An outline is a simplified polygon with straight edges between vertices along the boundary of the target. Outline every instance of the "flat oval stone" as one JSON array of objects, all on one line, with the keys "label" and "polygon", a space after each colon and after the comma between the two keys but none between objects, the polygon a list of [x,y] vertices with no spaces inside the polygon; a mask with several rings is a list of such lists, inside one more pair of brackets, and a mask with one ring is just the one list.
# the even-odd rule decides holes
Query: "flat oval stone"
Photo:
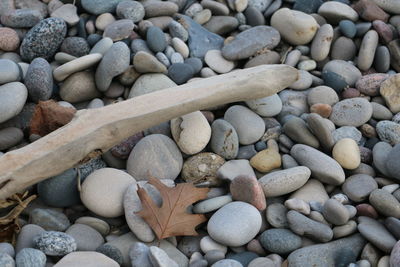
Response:
[{"label": "flat oval stone", "polygon": [[0,71],[2,74],[0,78],[0,84],[4,84],[12,82],[19,81],[20,79],[20,71],[18,66],[16,63],[9,59],[0,59]]},{"label": "flat oval stone", "polygon": [[266,199],[262,188],[260,184],[255,177],[251,176],[238,176],[231,182],[230,187],[230,192],[234,200],[246,202],[256,207],[259,211],[265,210],[266,206]]},{"label": "flat oval stone", "polygon": [[225,45],[222,49],[222,54],[226,59],[231,60],[235,60],[244,59],[249,57],[253,55],[258,51],[264,49],[272,49],[277,46],[280,41],[280,36],[279,32],[275,29],[271,27],[267,26],[256,26],[245,31],[239,34],[229,43]]},{"label": "flat oval stone", "polygon": [[124,2],[120,2],[117,6],[116,11],[117,16],[125,19],[129,19],[133,21],[135,23],[139,22],[144,18],[145,14],[145,10],[143,6],[140,2],[134,1],[122,1]]},{"label": "flat oval stone", "polygon": [[225,112],[224,119],[230,123],[234,127],[237,132],[239,139],[240,144],[246,145],[254,143],[260,139],[264,133],[265,129],[265,124],[261,117],[260,117],[255,113],[249,109],[243,106],[236,105],[231,107]]},{"label": "flat oval stone", "polygon": [[[93,212],[101,216],[107,217],[109,218],[121,216],[124,212],[123,207],[123,195],[130,184],[135,183],[135,179],[125,172],[111,168],[104,168],[95,171],[88,176],[82,184],[82,188],[80,193],[81,199],[85,206]],[[112,181],[108,178],[112,176]]]},{"label": "flat oval stone", "polygon": [[83,8],[88,12],[95,15],[99,15],[105,13],[115,13],[116,8],[118,4],[125,0],[82,0],[81,3]]},{"label": "flat oval stone", "polygon": [[16,31],[10,28],[5,27],[1,27],[3,28],[0,28],[0,49],[4,51],[12,51],[16,50],[19,46],[20,42],[20,39]]},{"label": "flat oval stone", "polygon": [[263,232],[260,236],[260,241],[264,248],[268,251],[279,254],[287,254],[301,247],[302,242],[301,237],[295,234],[291,231],[287,229],[271,229]]},{"label": "flat oval stone", "polygon": [[331,115],[329,119],[334,123],[339,126],[353,126],[358,127],[365,123],[371,118],[373,109],[371,104],[367,100],[363,98],[352,98],[350,99],[346,99],[341,101],[334,105],[332,111]]},{"label": "flat oval stone", "polygon": [[323,223],[315,221],[296,211],[292,210],[287,213],[287,219],[289,224],[289,228],[295,233],[299,235],[307,237],[320,242],[327,242],[331,240],[333,236],[333,232],[329,226]]},{"label": "flat oval stone", "polygon": [[261,227],[261,216],[258,210],[253,206],[245,202],[235,201],[224,206],[212,215],[208,223],[207,228],[208,232],[212,239],[222,244],[230,246],[240,246],[245,244],[255,237]]},{"label": "flat oval stone", "polygon": [[273,203],[269,205],[268,206],[266,212],[266,218],[269,224],[276,228],[288,228],[288,224],[286,216],[288,210],[283,204],[279,203]]},{"label": "flat oval stone", "polygon": [[301,166],[302,167],[296,167],[284,170],[272,172],[260,178],[259,181],[264,191],[265,197],[272,197],[284,195],[292,192],[298,189],[304,185],[308,180],[311,174],[311,172],[309,168]]},{"label": "flat oval stone", "polygon": [[219,35],[225,35],[231,32],[236,29],[239,25],[239,24],[238,20],[234,17],[230,16],[212,16],[204,25],[205,28],[211,32],[212,32]]},{"label": "flat oval stone", "polygon": [[16,262],[17,266],[25,267],[38,266],[45,266],[46,262],[47,259],[45,254],[41,251],[37,249],[29,248],[25,248],[23,249],[17,253],[16,258]]},{"label": "flat oval stone", "polygon": [[395,145],[400,143],[400,124],[392,121],[383,120],[385,121],[380,121],[376,126],[376,130],[380,139],[383,141],[388,143],[392,145]]},{"label": "flat oval stone", "polygon": [[309,43],[313,38],[317,31],[319,26],[316,20],[312,16],[297,10],[291,10],[287,8],[281,8],[275,12],[271,18],[271,26],[278,30],[282,37],[284,39],[291,44],[296,45],[301,45]]},{"label": "flat oval stone", "polygon": [[20,232],[17,238],[17,242],[15,249],[17,253],[24,248],[33,248],[34,246],[34,240],[33,242],[34,237],[46,231],[41,227],[37,225],[33,224],[27,224],[22,227]]},{"label": "flat oval stone", "polygon": [[41,58],[35,58],[31,63],[28,68],[27,72],[24,78],[24,83],[27,88],[30,99],[35,102],[48,100],[51,96],[53,91],[53,81],[52,70],[50,65],[45,59]]},{"label": "flat oval stone", "polygon": [[2,151],[14,146],[21,142],[24,136],[24,134],[22,130],[18,128],[14,127],[6,127],[8,128],[1,129],[0,132],[0,151]]},{"label": "flat oval stone", "polygon": [[371,192],[378,188],[378,185],[376,181],[371,176],[364,174],[356,174],[347,178],[342,186],[342,189],[345,194],[353,201],[357,202],[361,202],[365,200],[369,196]]},{"label": "flat oval stone", "polygon": [[153,26],[151,27],[149,27],[146,34],[147,43],[150,49],[154,52],[163,52],[165,49],[167,45],[167,44],[164,33],[163,32],[160,28]]},{"label": "flat oval stone", "polygon": [[334,145],[332,152],[332,156],[343,168],[353,170],[351,169],[355,169],[360,165],[361,161],[360,150],[357,143],[353,139],[349,138],[344,138],[340,140]]},{"label": "flat oval stone", "polygon": [[30,28],[34,26],[38,23],[43,19],[43,16],[40,11],[34,9],[28,8],[19,8],[21,9],[16,9],[8,11],[3,14],[1,18],[2,24],[14,28]]},{"label": "flat oval stone", "polygon": [[335,225],[343,225],[347,223],[350,217],[350,215],[346,207],[338,201],[334,199],[330,199],[325,202],[325,203],[323,207],[322,213],[327,221]]},{"label": "flat oval stone", "polygon": [[325,183],[334,185],[338,185],[343,183],[345,179],[345,175],[343,170],[341,166],[333,159],[325,154],[309,146],[301,144],[297,144],[292,147],[290,152],[291,156],[295,158],[297,162],[304,166],[308,167],[311,170],[312,176],[316,178]]},{"label": "flat oval stone", "polygon": [[71,75],[66,79],[64,81],[60,87],[60,91],[59,93],[62,100],[72,103],[75,103],[94,99],[101,96],[100,92],[96,90],[95,77],[94,72],[88,71],[80,71],[82,72],[77,72]]},{"label": "flat oval stone", "polygon": [[208,143],[211,137],[211,128],[206,118],[200,111],[196,111],[179,117],[171,120],[171,132],[174,139],[178,145],[181,151],[189,155],[195,154],[203,150]]},{"label": "flat oval stone", "polygon": [[132,87],[130,92],[128,98],[130,98],[148,93],[176,86],[177,84],[173,81],[167,76],[166,75],[157,73],[158,74],[144,74],[139,77],[135,82]]},{"label": "flat oval stone", "polygon": [[34,238],[34,242],[36,247],[44,253],[49,256],[63,256],[72,252],[77,249],[77,245],[73,237],[69,235],[62,232],[50,231],[42,233]]},{"label": "flat oval stone", "polygon": [[398,200],[390,193],[387,191],[383,189],[374,189],[376,190],[372,191],[369,197],[369,201],[374,208],[379,212],[384,215],[388,217],[391,217],[400,218],[400,204]]},{"label": "flat oval stone", "polygon": [[364,35],[359,52],[357,60],[357,65],[359,69],[365,71],[369,69],[372,65],[374,60],[376,50],[378,45],[379,39],[378,33],[374,30],[370,30]]},{"label": "flat oval stone", "polygon": [[102,58],[102,54],[98,53],[94,53],[92,54],[77,58],[66,63],[56,68],[53,72],[54,79],[57,81],[63,81],[69,76],[74,73],[82,71],[87,69],[99,62]]},{"label": "flat oval stone", "polygon": [[272,117],[277,115],[281,112],[282,108],[282,102],[278,95],[276,94],[275,94],[270,96],[246,101],[246,103],[250,108],[251,109],[259,115],[265,117]]},{"label": "flat oval stone", "polygon": [[283,129],[286,135],[290,137],[293,140],[299,143],[314,147],[314,148],[318,148],[320,144],[319,143],[318,139],[312,134],[304,121],[304,120],[298,117],[292,117],[284,124]]},{"label": "flat oval stone", "polygon": [[130,49],[125,43],[121,42],[115,42],[111,47],[104,55],[97,68],[95,76],[96,84],[98,90],[102,92],[106,91],[109,87],[114,77],[121,74],[129,67],[130,57]]},{"label": "flat oval stone", "polygon": [[340,2],[334,1],[330,1],[332,2],[326,2],[320,6],[319,10],[318,8],[318,13],[332,23],[335,24],[339,23],[339,21],[346,19],[356,22],[358,19],[358,13],[352,8],[350,6]]},{"label": "flat oval stone", "polygon": [[92,251],[77,251],[79,252],[74,252],[70,253],[57,262],[57,267],[68,267],[81,265],[87,267],[116,267],[120,266],[119,264],[110,258],[101,253]]},{"label": "flat oval stone", "polygon": [[233,126],[228,122],[222,119],[218,119],[213,122],[211,126],[212,132],[210,143],[211,150],[215,153],[221,156],[226,159],[233,159],[237,156],[239,148],[239,141],[237,133]]},{"label": "flat oval stone", "polygon": [[22,58],[26,61],[31,61],[37,57],[41,57],[47,60],[52,58],[60,46],[64,39],[66,35],[67,31],[67,26],[63,19],[57,18],[49,18],[41,21],[32,28],[28,32],[22,42],[20,48],[20,53]]},{"label": "flat oval stone", "polygon": [[48,209],[36,208],[31,212],[30,217],[30,221],[34,224],[38,225],[44,228],[45,230],[50,231],[64,231],[70,226],[70,222],[66,215],[64,213],[54,210]]},{"label": "flat oval stone", "polygon": [[206,54],[204,59],[206,63],[210,68],[219,73],[225,73],[229,72],[233,69],[235,65],[234,62],[226,60],[222,55],[221,51],[219,50],[209,50]]},{"label": "flat oval stone", "polygon": [[318,30],[312,42],[311,49],[311,56],[314,60],[319,61],[326,59],[329,54],[334,34],[334,32],[333,27],[329,24],[323,24]]},{"label": "flat oval stone", "polygon": [[21,112],[28,97],[28,93],[27,89],[23,83],[17,82],[11,82],[0,86],[0,123],[4,122],[12,118]]},{"label": "flat oval stone", "polygon": [[145,137],[138,142],[132,151],[127,162],[127,169],[130,174],[138,180],[148,180],[149,171],[152,176],[162,179],[171,179],[173,180],[177,177],[181,170],[183,162],[182,156],[175,142],[165,135],[159,134],[153,134]]},{"label": "flat oval stone", "polygon": [[378,248],[386,253],[390,253],[392,249],[396,242],[396,240],[386,228],[382,224],[377,221],[373,219],[368,217],[360,216],[358,220],[359,222],[358,226],[358,230],[364,238],[374,245]]},{"label": "flat oval stone", "polygon": [[325,64],[323,68],[323,72],[332,72],[336,74],[343,79],[348,86],[353,87],[358,80],[358,79],[362,77],[362,75],[359,69],[350,63],[346,61],[342,60],[332,60]]},{"label": "flat oval stone", "polygon": [[214,211],[219,209],[225,205],[231,202],[232,202],[232,197],[229,195],[224,195],[226,196],[221,196],[213,198],[212,198],[198,202],[197,204],[193,206],[193,212],[195,213],[202,214]]}]

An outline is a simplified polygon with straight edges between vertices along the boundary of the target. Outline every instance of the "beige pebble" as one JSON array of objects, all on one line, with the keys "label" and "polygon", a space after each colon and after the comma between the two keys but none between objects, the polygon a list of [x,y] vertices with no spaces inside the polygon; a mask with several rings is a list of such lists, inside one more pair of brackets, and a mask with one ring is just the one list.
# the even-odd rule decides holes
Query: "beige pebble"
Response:
[{"label": "beige pebble", "polygon": [[172,39],[172,44],[173,48],[183,56],[183,58],[188,58],[189,54],[189,49],[185,42],[184,42],[180,39],[176,37],[175,37],[173,38]]},{"label": "beige pebble", "polygon": [[269,148],[259,152],[251,158],[250,162],[251,166],[257,170],[257,171],[265,173],[277,168],[281,167],[281,157],[279,153],[274,149]]},{"label": "beige pebble", "polygon": [[235,65],[233,61],[226,60],[222,55],[221,51],[219,50],[209,50],[206,54],[204,59],[206,63],[210,68],[216,72],[221,74],[229,72],[235,67]]},{"label": "beige pebble", "polygon": [[332,153],[333,158],[344,168],[347,169],[356,169],[360,164],[361,163],[360,152],[357,142],[350,138],[343,138],[336,143],[333,148]]},{"label": "beige pebble", "polygon": [[100,15],[99,15],[96,20],[95,23],[96,28],[99,30],[104,31],[107,26],[116,21],[116,20],[112,14],[110,13],[104,13]]}]

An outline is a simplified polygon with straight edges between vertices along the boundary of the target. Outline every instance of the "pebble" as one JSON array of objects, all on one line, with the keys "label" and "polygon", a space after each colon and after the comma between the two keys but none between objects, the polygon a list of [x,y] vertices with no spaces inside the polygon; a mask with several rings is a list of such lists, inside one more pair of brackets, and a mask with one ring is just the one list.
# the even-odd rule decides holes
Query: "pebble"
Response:
[{"label": "pebble", "polygon": [[352,39],[342,36],[341,36],[333,43],[331,51],[331,55],[332,59],[337,60],[351,60],[355,57],[357,50],[356,46],[354,43]]},{"label": "pebble", "polygon": [[83,38],[79,37],[68,37],[64,39],[60,48],[60,51],[76,57],[81,57],[86,55],[89,53],[90,49],[88,42]]},{"label": "pebble", "polygon": [[331,88],[327,86],[319,86],[312,88],[309,92],[307,96],[307,101],[310,106],[314,105],[315,104],[327,104],[332,106],[338,102],[339,102],[339,98],[336,92]]},{"label": "pebble", "polygon": [[23,8],[21,9],[17,9],[11,10],[5,13],[1,16],[1,22],[6,26],[14,28],[30,28],[34,26],[38,23],[43,19],[43,15],[37,10],[27,8]]},{"label": "pebble", "polygon": [[240,160],[232,160],[228,161],[219,168],[217,174],[219,178],[232,181],[232,180],[241,175],[247,176],[251,176],[255,177],[256,176],[253,169],[250,164],[248,160],[242,159],[238,159]]},{"label": "pebble", "polygon": [[153,267],[150,261],[149,256],[149,247],[143,243],[139,242],[134,242],[131,247],[129,251],[129,256],[131,261],[132,267],[142,267],[140,266],[147,267]]},{"label": "pebble", "polygon": [[378,33],[374,30],[370,30],[365,34],[360,47],[357,61],[357,65],[359,69],[365,71],[369,69],[372,65],[374,60],[375,52],[377,48],[379,39]]},{"label": "pebble", "polygon": [[207,152],[203,152],[190,157],[185,161],[183,165],[181,174],[181,178],[185,180],[186,182],[203,183],[211,185],[215,185],[220,184],[221,180],[217,179],[217,172],[220,167],[225,163],[225,160],[221,157],[213,153]]},{"label": "pebble", "polygon": [[64,80],[60,88],[60,92],[59,93],[62,100],[72,103],[82,102],[83,101],[92,100],[92,99],[100,96],[100,92],[96,89],[95,76],[93,72],[89,71],[82,71],[74,73]]},{"label": "pebble", "polygon": [[[123,215],[123,195],[130,184],[135,183],[135,179],[125,172],[111,168],[104,168],[95,171],[88,176],[83,183],[80,193],[81,199],[85,206],[93,212],[101,216],[111,218]],[[112,181],[108,178],[111,176],[114,177]]]},{"label": "pebble", "polygon": [[20,48],[21,57],[26,61],[31,61],[37,57],[41,57],[47,60],[53,57],[63,41],[65,37],[67,30],[67,26],[63,19],[57,18],[48,18],[41,21],[32,28],[28,32],[22,42]]},{"label": "pebble", "polygon": [[92,53],[89,55],[83,56],[72,60],[56,68],[53,72],[54,79],[57,81],[62,81],[64,80],[72,74],[82,71],[89,68],[99,62],[102,58],[102,54],[98,53]]},{"label": "pebble", "polygon": [[366,95],[372,96],[376,96],[379,94],[381,85],[385,80],[389,78],[389,75],[385,74],[377,73],[375,74],[371,74],[363,76],[357,81],[356,86],[357,90]]},{"label": "pebble", "polygon": [[302,239],[297,235],[287,229],[271,229],[263,232],[260,236],[260,241],[264,248],[270,252],[280,254],[288,254],[297,249],[301,247],[302,243]]},{"label": "pebble", "polygon": [[351,169],[356,169],[360,164],[361,163],[360,152],[358,145],[353,139],[349,138],[343,138],[338,141],[334,146],[332,152],[332,156],[343,168],[353,170]]},{"label": "pebble", "polygon": [[330,22],[334,24],[336,24],[342,20],[346,19],[349,20],[353,21],[357,21],[359,17],[357,12],[352,8],[350,6],[340,2],[332,1],[334,2],[326,2],[320,6],[318,10],[318,14],[322,16]]},{"label": "pebble", "polygon": [[6,27],[2,27],[1,29],[0,27],[0,49],[4,51],[12,51],[16,50],[19,46],[20,42],[20,39],[16,31],[11,28]]},{"label": "pebble", "polygon": [[207,65],[212,69],[218,73],[227,73],[231,71],[234,67],[234,62],[226,60],[222,55],[221,51],[219,50],[209,50],[205,55],[204,59]]},{"label": "pebble", "polygon": [[41,251],[36,249],[30,248],[25,248],[23,249],[17,253],[16,258],[16,263],[18,267],[22,266],[20,267],[45,266],[46,264],[46,255]]},{"label": "pebble", "polygon": [[240,246],[247,243],[256,236],[261,227],[261,216],[258,210],[253,206],[247,203],[239,201],[234,201],[224,206],[211,216],[207,225],[207,229],[209,234],[212,239],[222,244],[229,246]]},{"label": "pebble", "polygon": [[15,262],[13,258],[9,255],[5,253],[0,253],[0,262],[1,266],[8,267],[15,267]]},{"label": "pebble", "polygon": [[210,212],[217,210],[227,204],[231,202],[232,202],[232,197],[228,195],[224,195],[226,196],[222,196],[216,197],[198,202],[197,204],[193,206],[193,212],[202,214]]},{"label": "pebble", "polygon": [[74,238],[77,245],[77,251],[93,251],[98,247],[104,243],[104,239],[103,238],[99,232],[93,228],[87,225],[83,224],[77,224],[77,223],[72,225],[67,229],[65,233],[73,237]]},{"label": "pebble", "polygon": [[368,101],[363,98],[352,98],[350,99],[346,99],[339,102],[333,106],[331,115],[329,119],[333,122],[338,126],[353,126],[357,127],[367,122],[372,116],[372,110],[373,112],[372,106]]},{"label": "pebble", "polygon": [[310,213],[310,205],[308,204],[304,201],[300,199],[292,198],[290,198],[284,202],[285,207],[289,209],[290,210],[294,210],[306,215],[309,215]]},{"label": "pebble", "polygon": [[345,178],[344,172],[342,168],[335,160],[323,153],[309,146],[304,145],[300,144],[295,144],[292,148],[290,152],[291,156],[300,164],[307,167],[311,170],[312,176],[316,178],[325,183],[336,185],[342,184],[344,182]]},{"label": "pebble", "polygon": [[31,223],[38,225],[42,227],[47,231],[64,231],[70,226],[70,222],[66,215],[64,213],[57,211],[49,209],[48,209],[37,208],[32,211],[30,215],[30,219]]},{"label": "pebble", "polygon": [[72,252],[76,250],[77,245],[73,237],[69,235],[62,232],[52,231],[46,231],[35,237],[34,240],[35,246],[44,253],[49,256],[63,256]]},{"label": "pebble", "polygon": [[140,73],[164,73],[168,70],[167,69],[156,57],[148,53],[143,51],[138,51],[135,55],[133,59],[133,64],[136,70]]},{"label": "pebble", "polygon": [[147,31],[146,36],[147,43],[150,49],[154,52],[163,52],[165,49],[167,45],[166,39],[164,34],[160,28],[153,26],[151,27],[149,27]]},{"label": "pebble", "polygon": [[284,195],[295,191],[303,186],[308,180],[311,174],[311,170],[306,167],[300,166],[302,167],[296,167],[284,170],[278,171],[273,172],[261,177],[259,181],[264,191],[265,197],[272,197]]},{"label": "pebble", "polygon": [[224,260],[220,260],[215,263],[210,266],[212,267],[243,267],[243,265],[239,262],[235,260],[229,259],[222,259]]},{"label": "pebble", "polygon": [[125,1],[123,0],[81,0],[81,4],[84,9],[88,12],[92,14],[97,15],[109,12],[111,13],[115,12],[116,8],[119,3]]},{"label": "pebble", "polygon": [[178,8],[180,8],[173,2],[160,2],[157,1],[153,2],[149,2],[145,4],[144,3],[145,13],[145,17],[148,18],[166,16],[171,16],[178,12]]},{"label": "pebble", "polygon": [[104,221],[98,218],[87,216],[82,216],[84,217],[79,217],[75,222],[75,224],[80,224],[87,225],[94,229],[98,232],[104,236],[105,236],[109,233],[110,229],[110,226]]},{"label": "pebble", "polygon": [[222,119],[217,119],[212,123],[211,128],[212,129],[211,134],[210,146],[212,151],[226,159],[233,159],[237,156],[239,148],[239,141],[237,133],[234,127],[228,122]]},{"label": "pebble", "polygon": [[181,153],[175,142],[165,135],[159,134],[153,134],[145,137],[138,142],[129,156],[127,163],[127,171],[137,180],[148,180],[149,171],[152,176],[162,179],[170,179],[174,180],[178,175],[182,168],[183,161]]},{"label": "pebble", "polygon": [[155,246],[151,246],[149,250],[149,257],[150,261],[154,267],[177,267],[179,266],[176,262],[169,258],[169,257],[165,251]]},{"label": "pebble", "polygon": [[343,35],[349,38],[354,38],[357,32],[357,30],[356,26],[352,21],[348,20],[341,20],[339,24],[340,30]]},{"label": "pebble", "polygon": [[177,15],[177,18],[188,32],[189,36],[189,42],[188,44],[190,52],[190,56],[199,58],[203,59],[206,53],[210,50],[221,49],[223,45],[223,38],[218,35],[211,32],[206,29],[197,23],[187,16],[183,15]]},{"label": "pebble", "polygon": [[391,147],[387,146],[388,152],[387,156],[384,159],[382,158],[383,161],[382,164],[385,164],[384,167],[388,174],[392,177],[398,179],[396,180],[400,179],[400,176],[398,171],[399,169],[399,167],[396,160],[400,152],[400,145],[395,145],[393,148],[393,150]]},{"label": "pebble", "polygon": [[[326,59],[330,52],[333,39],[334,33],[333,27],[329,24],[323,24],[318,30],[312,42],[311,47],[311,56],[314,60],[319,61]],[[297,0],[296,3],[298,2]]]},{"label": "pebble", "polygon": [[[350,86],[350,87],[354,86],[358,79],[362,77],[362,75],[360,71],[357,67],[346,61],[342,60],[332,60],[325,64],[323,68],[323,72],[332,72],[334,73],[346,83],[346,85]],[[326,82],[324,78],[325,84]]]},{"label": "pebble", "polygon": [[9,243],[3,242],[1,243],[0,244],[0,253],[4,253],[7,254],[13,258],[14,258],[15,254],[15,251],[13,245]]},{"label": "pebble", "polygon": [[176,84],[180,85],[186,82],[193,77],[194,73],[194,71],[190,65],[183,63],[176,63],[171,65],[168,69],[168,75]]},{"label": "pebble", "polygon": [[385,190],[381,189],[374,189],[376,190],[372,191],[369,197],[369,201],[372,206],[380,213],[384,215],[389,217],[389,216],[397,218],[400,218],[400,204],[399,202],[392,194]]},{"label": "pebble", "polygon": [[361,202],[368,198],[371,192],[378,188],[378,185],[376,181],[371,176],[364,174],[356,174],[347,178],[342,186],[342,189],[345,194],[353,201],[357,202]]},{"label": "pebble", "polygon": [[24,78],[24,83],[27,88],[30,99],[35,102],[48,100],[51,96],[53,91],[53,83],[52,70],[50,65],[45,59],[41,58],[35,58],[31,63]]},{"label": "pebble", "polygon": [[259,211],[265,210],[266,206],[266,201],[264,193],[262,188],[260,184],[255,177],[251,176],[238,176],[231,182],[230,187],[230,191],[233,200],[241,201],[246,202],[256,207]]},{"label": "pebble", "polygon": [[119,264],[110,258],[100,253],[92,251],[79,251],[70,253],[57,262],[56,266],[59,267],[83,266],[88,267],[116,267],[120,266]]},{"label": "pebble", "polygon": [[163,74],[159,73],[155,74],[142,74],[134,83],[129,94],[128,98],[130,98],[148,93],[176,86],[177,84],[173,81],[167,76]]},{"label": "pebble", "polygon": [[237,60],[247,58],[253,55],[257,52],[264,49],[272,49],[277,46],[280,41],[280,36],[279,32],[275,28],[277,27],[261,26],[257,26],[244,31],[239,34],[229,43],[223,46],[222,51],[222,56],[228,60]]},{"label": "pebble", "polygon": [[171,120],[171,132],[173,137],[181,151],[188,155],[192,155],[197,153],[204,149],[208,143],[211,137],[211,128],[207,121],[205,117],[200,111],[196,111],[179,117]]},{"label": "pebble", "polygon": [[286,135],[292,139],[293,140],[299,143],[308,145],[315,148],[318,148],[320,144],[319,143],[318,139],[311,133],[304,120],[300,118],[296,117],[292,117],[284,124],[283,129]]},{"label": "pebble", "polygon": [[0,84],[4,84],[12,82],[19,81],[20,79],[20,72],[19,68],[17,64],[11,60],[7,59],[0,59],[0,70],[2,74],[0,78]]},{"label": "pebble", "polygon": [[293,45],[301,45],[309,43],[315,35],[318,29],[318,24],[315,19],[311,16],[303,12],[295,10],[291,10],[287,8],[282,8],[275,12],[271,18],[271,26],[278,30],[282,37],[284,39],[288,42]]},{"label": "pebble", "polygon": [[373,219],[368,217],[361,216],[357,219],[359,223],[357,227],[362,236],[375,246],[386,253],[390,253],[392,249],[396,242],[396,240],[386,228],[379,222]]},{"label": "pebble", "polygon": [[400,143],[400,124],[390,121],[384,120],[379,122],[376,126],[376,130],[378,135],[381,140],[390,144],[393,145]]},{"label": "pebble", "polygon": [[25,224],[21,229],[17,238],[17,240],[15,250],[17,253],[23,249],[26,248],[32,248],[34,247],[34,243],[33,238],[46,231],[43,228],[37,225],[33,224]]},{"label": "pebble", "polygon": [[293,210],[292,210],[287,213],[287,218],[290,230],[299,235],[307,237],[320,242],[327,242],[331,240],[333,236],[333,233],[330,227],[323,223],[318,222],[313,220],[298,212]]},{"label": "pebble", "polygon": [[95,77],[96,85],[98,90],[102,92],[106,91],[109,87],[114,77],[121,74],[129,67],[130,56],[130,51],[128,47],[125,43],[121,42],[115,42],[104,55],[98,66],[96,70]]},{"label": "pebble", "polygon": [[24,135],[21,129],[14,127],[10,127],[0,130],[0,150],[4,151],[5,150],[18,144],[23,140]]},{"label": "pebble", "polygon": [[139,22],[144,18],[145,14],[145,10],[143,6],[140,2],[134,1],[123,1],[119,3],[118,4],[116,8],[116,13],[118,17],[125,19],[129,19],[133,21],[133,23],[135,23]]},{"label": "pebble", "polygon": [[[183,44],[186,46],[185,42],[188,40],[189,35],[187,31],[179,22],[175,21],[171,21],[169,25],[168,24],[169,31],[172,37],[173,37],[172,42],[173,45],[176,50],[176,48],[174,42],[179,42],[180,45],[184,45]],[[189,54],[189,50],[187,47],[187,51]],[[180,40],[181,42],[177,41]]]},{"label": "pebble", "polygon": [[265,117],[272,117],[277,115],[281,112],[282,108],[282,102],[278,95],[276,94],[270,96],[246,101],[246,105],[248,105],[250,109],[257,113],[259,115]]},{"label": "pebble", "polygon": [[389,109],[394,113],[400,112],[400,95],[397,91],[396,88],[398,88],[398,84],[400,83],[400,75],[396,74],[387,78],[386,80],[381,83],[379,92],[385,100],[386,103]]},{"label": "pebble", "polygon": [[335,225],[343,225],[347,223],[350,218],[350,215],[346,207],[336,200],[332,199],[328,199],[325,203],[323,207],[323,215],[326,220],[331,223]]},{"label": "pebble", "polygon": [[237,105],[232,106],[225,112],[224,119],[230,123],[235,129],[238,135],[239,139],[239,144],[246,145],[254,143],[260,139],[264,133],[265,129],[265,124],[261,117],[260,117],[255,113],[249,109],[243,106]]},{"label": "pebble", "polygon": [[[366,243],[364,239],[358,234],[348,237],[340,239],[324,244],[318,244],[301,248],[297,250],[290,254],[288,258],[288,262],[291,266],[295,267],[306,266],[326,266],[338,264],[346,266],[351,263],[356,261],[358,256]],[[336,255],[341,255],[340,259]]]}]

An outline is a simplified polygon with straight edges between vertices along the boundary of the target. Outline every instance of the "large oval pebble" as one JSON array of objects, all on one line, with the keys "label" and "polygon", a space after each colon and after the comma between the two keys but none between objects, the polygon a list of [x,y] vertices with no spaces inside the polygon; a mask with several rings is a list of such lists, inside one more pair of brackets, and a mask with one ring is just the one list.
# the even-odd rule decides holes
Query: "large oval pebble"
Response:
[{"label": "large oval pebble", "polygon": [[371,104],[366,99],[362,98],[352,98],[350,99],[346,99],[339,102],[334,105],[332,109],[332,112],[329,119],[334,123],[339,126],[352,126],[359,127],[365,123],[371,118],[373,109]]},{"label": "large oval pebble", "polygon": [[28,96],[28,91],[24,84],[17,82],[11,82],[0,86],[0,123],[6,121],[20,113],[23,108]]}]

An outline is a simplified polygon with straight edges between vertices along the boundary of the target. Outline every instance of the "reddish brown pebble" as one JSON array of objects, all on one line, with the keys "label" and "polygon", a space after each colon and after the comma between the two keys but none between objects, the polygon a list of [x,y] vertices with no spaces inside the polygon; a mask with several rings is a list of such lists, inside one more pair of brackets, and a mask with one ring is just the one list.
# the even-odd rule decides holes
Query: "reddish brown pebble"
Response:
[{"label": "reddish brown pebble", "polygon": [[376,131],[374,127],[368,124],[365,124],[360,127],[360,132],[361,130],[362,135],[368,138],[378,137],[377,136],[377,135]]},{"label": "reddish brown pebble", "polygon": [[215,118],[214,114],[210,111],[201,111],[202,113],[206,118],[210,125],[211,123],[212,125],[212,121],[213,122]]},{"label": "reddish brown pebble", "polygon": [[369,164],[372,163],[372,152],[369,148],[361,146],[359,146],[361,161],[363,163]]},{"label": "reddish brown pebble", "polygon": [[378,218],[378,214],[374,207],[371,206],[371,205],[364,203],[356,206],[357,212],[357,216],[365,216],[370,217],[375,219]]},{"label": "reddish brown pebble", "polygon": [[378,73],[374,73],[376,74],[371,74],[363,76],[356,82],[356,89],[360,92],[366,95],[371,96],[375,96],[379,95],[380,86],[389,76],[388,74]]},{"label": "reddish brown pebble", "polygon": [[312,113],[316,113],[325,118],[328,118],[330,115],[332,111],[332,107],[331,106],[327,104],[318,103],[313,105],[310,108],[310,112]]},{"label": "reddish brown pebble", "polygon": [[230,186],[230,190],[233,199],[241,201],[246,202],[254,206],[261,211],[266,209],[266,199],[262,188],[255,177],[242,175],[237,177],[231,182]]},{"label": "reddish brown pebble", "polygon": [[126,139],[119,144],[111,148],[111,153],[116,157],[122,159],[127,159],[135,145],[144,137],[143,132],[140,132]]},{"label": "reddish brown pebble", "polygon": [[393,40],[393,32],[390,26],[384,22],[380,20],[376,20],[372,22],[373,28],[374,28],[380,37],[382,39],[387,43],[388,43]]},{"label": "reddish brown pebble", "polygon": [[346,88],[348,89],[344,89],[341,94],[343,95],[341,96],[345,99],[359,97],[360,95],[360,91],[356,90],[358,89],[352,88]]},{"label": "reddish brown pebble", "polygon": [[385,22],[388,20],[389,16],[387,13],[371,0],[361,0],[352,6],[354,10],[358,13],[360,17],[367,21],[381,20]]},{"label": "reddish brown pebble", "polygon": [[16,31],[10,28],[5,27],[1,27],[3,28],[0,28],[0,50],[7,51],[13,51],[17,49],[19,47],[20,41],[19,37]]}]

